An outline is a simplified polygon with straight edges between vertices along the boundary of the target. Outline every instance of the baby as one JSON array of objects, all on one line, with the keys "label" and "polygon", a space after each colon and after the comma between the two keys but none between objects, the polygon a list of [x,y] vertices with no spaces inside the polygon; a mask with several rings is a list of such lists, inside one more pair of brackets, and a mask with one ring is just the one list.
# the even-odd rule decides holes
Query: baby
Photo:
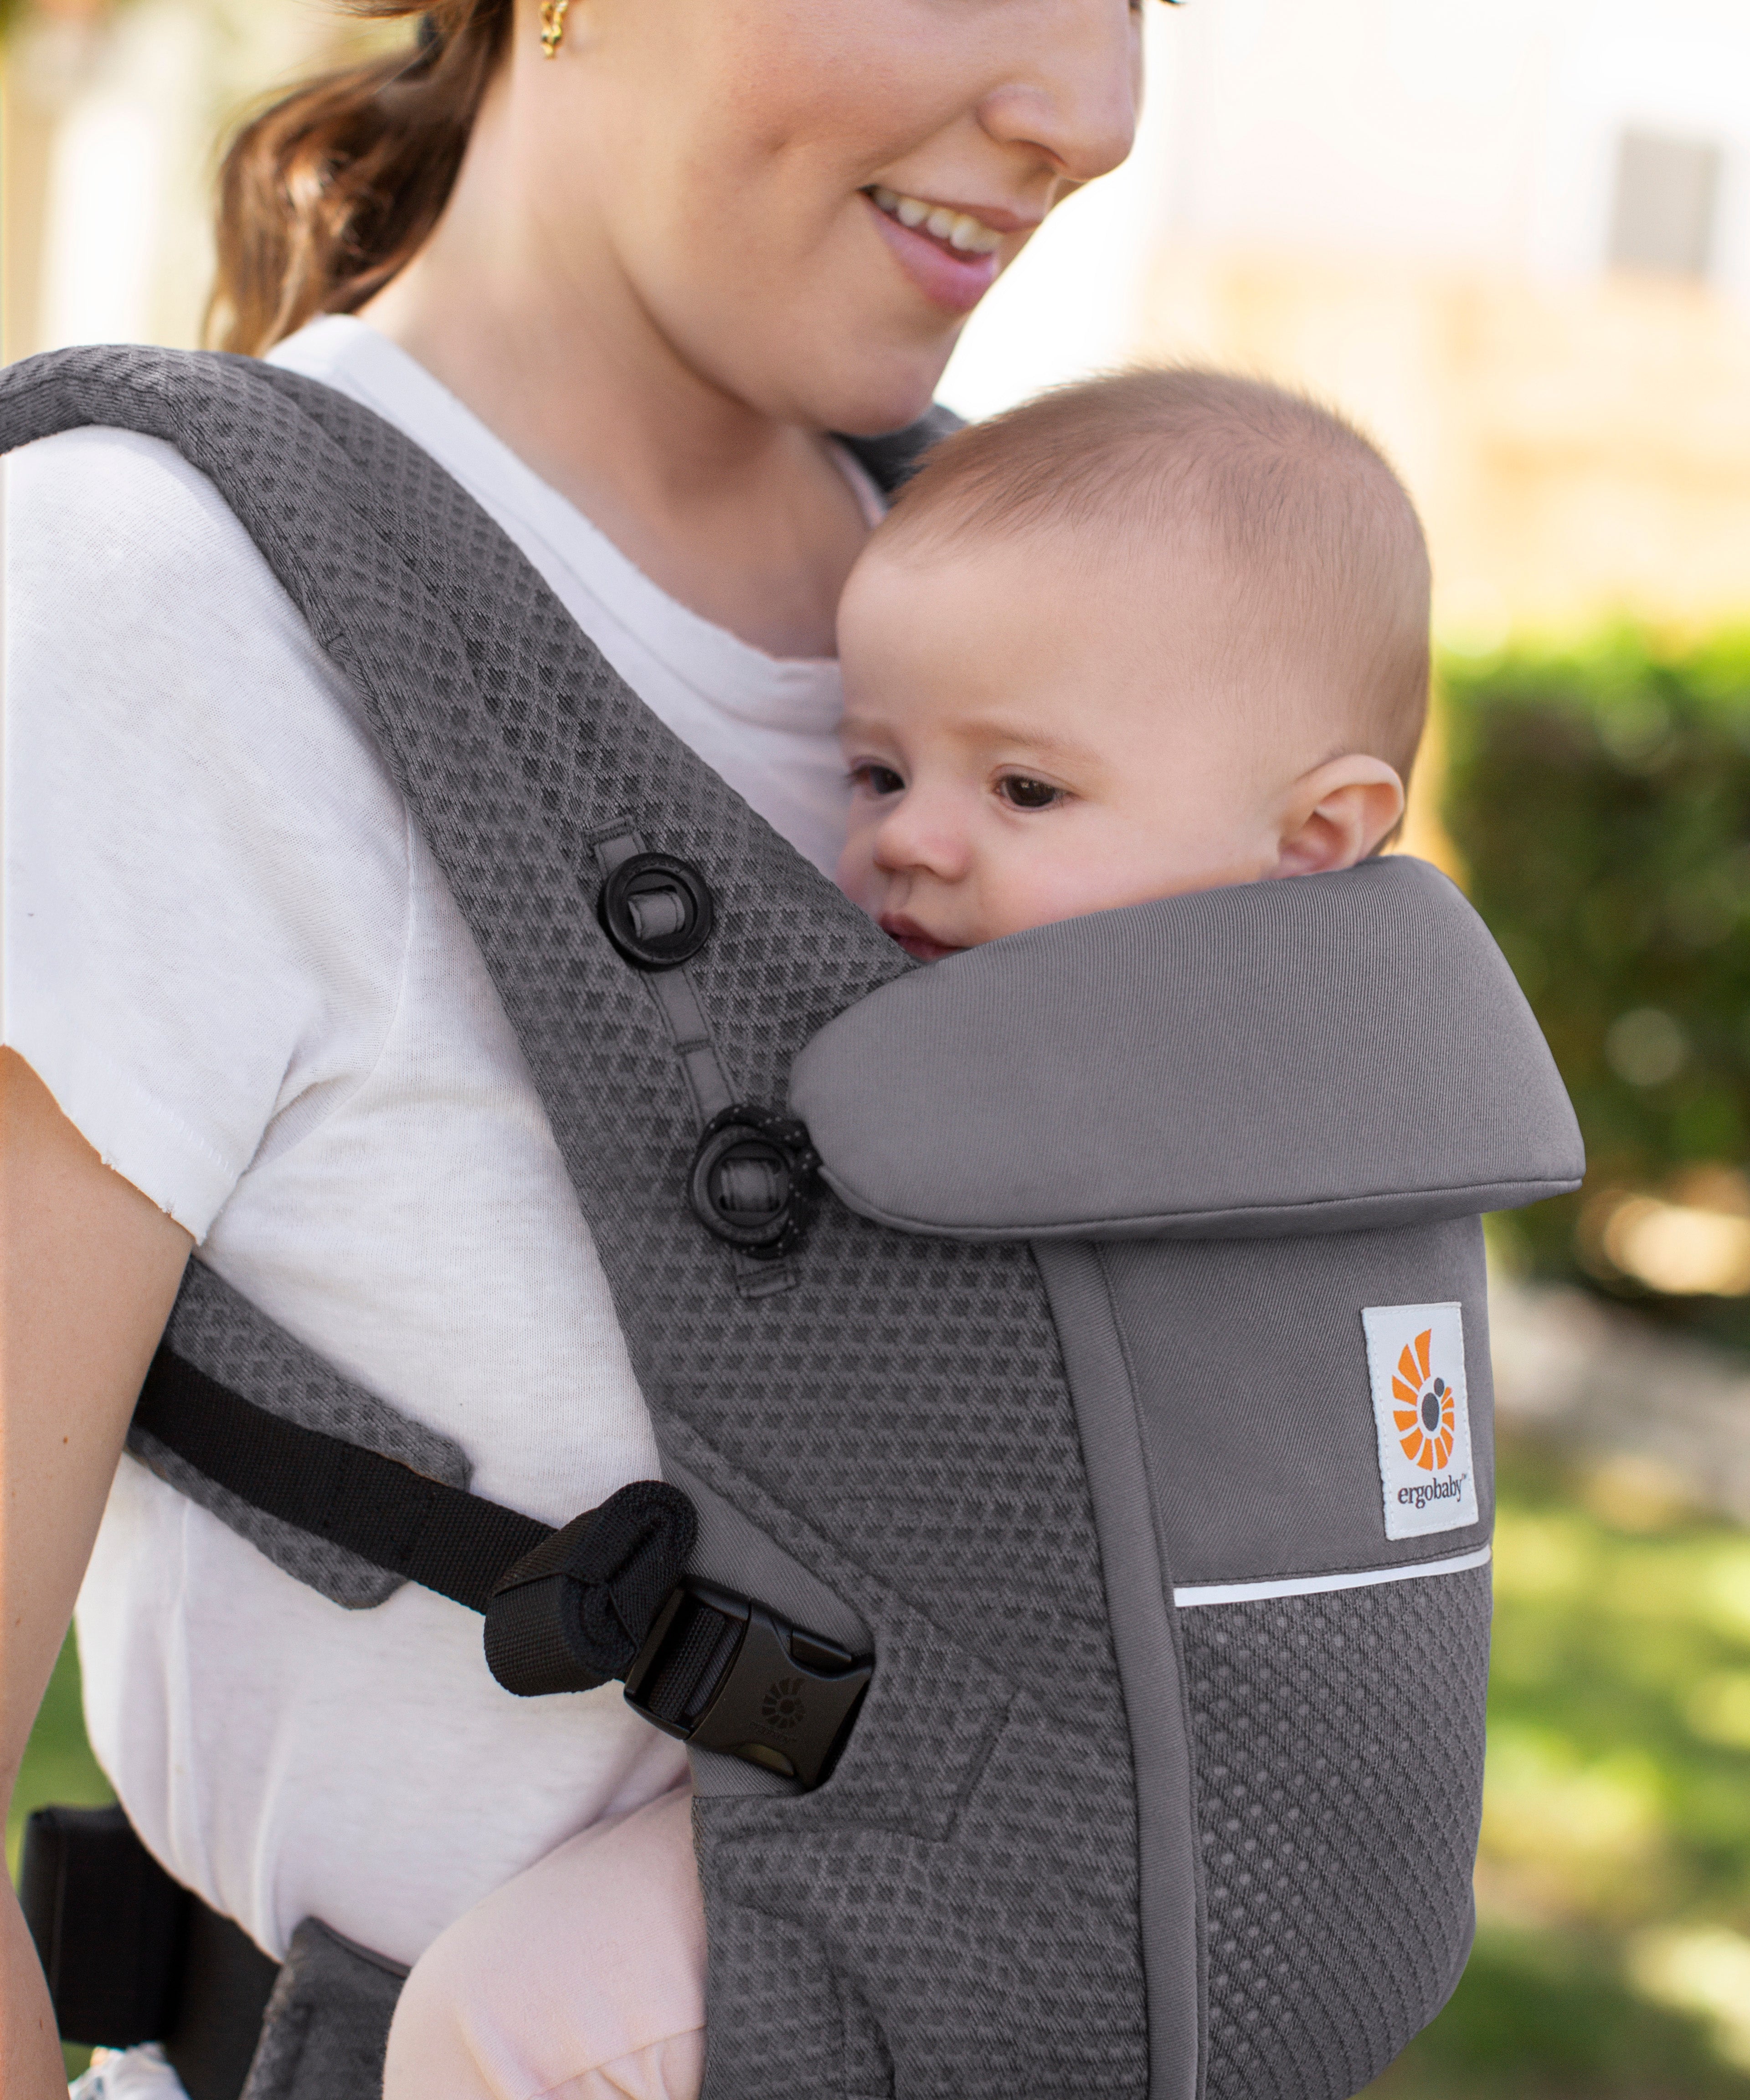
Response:
[{"label": "baby", "polygon": [[[839,614],[852,811],[839,882],[911,955],[926,962],[1028,927],[1179,892],[1353,866],[1392,838],[1423,724],[1428,690],[1429,562],[1413,506],[1378,452],[1341,420],[1297,396],[1232,376],[1184,369],[1136,372],[1051,393],[940,445],[872,537],[849,580]],[[684,1789],[576,1837],[454,1925],[415,1966],[389,2044],[385,2100],[695,2100],[703,2071],[705,1936]]]},{"label": "baby", "polygon": [[853,570],[839,615],[853,815],[839,882],[913,954],[925,960],[1043,923],[1175,893],[1353,865],[1393,835],[1424,718],[1428,682],[1428,565],[1410,499],[1372,445],[1333,416],[1300,399],[1235,377],[1184,369],[1135,373],[1049,394],[941,445],[910,486]]}]

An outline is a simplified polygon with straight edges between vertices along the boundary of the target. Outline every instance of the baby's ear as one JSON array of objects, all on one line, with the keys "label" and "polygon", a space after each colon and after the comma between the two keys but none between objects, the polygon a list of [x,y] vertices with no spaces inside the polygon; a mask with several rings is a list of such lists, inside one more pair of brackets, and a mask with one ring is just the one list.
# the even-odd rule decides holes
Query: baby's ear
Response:
[{"label": "baby's ear", "polygon": [[1279,837],[1279,858],[1272,874],[1282,876],[1338,871],[1352,867],[1373,852],[1398,823],[1404,809],[1405,791],[1398,773],[1385,761],[1364,754],[1348,754],[1316,767],[1295,782],[1285,797]]}]

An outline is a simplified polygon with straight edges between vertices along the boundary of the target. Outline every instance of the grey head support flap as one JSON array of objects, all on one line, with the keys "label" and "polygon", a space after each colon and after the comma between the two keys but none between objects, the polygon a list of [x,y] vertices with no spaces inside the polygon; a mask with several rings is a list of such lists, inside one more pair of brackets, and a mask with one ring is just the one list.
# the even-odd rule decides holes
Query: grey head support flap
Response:
[{"label": "grey head support flap", "polygon": [[[1465,1958],[1480,1786],[1492,1493],[1487,1316],[1479,1211],[1575,1185],[1581,1165],[1571,1115],[1532,1021],[1487,934],[1444,879],[1409,861],[1147,906],[1026,934],[919,973],[627,691],[497,527],[416,446],[353,403],[285,372],[223,358],[105,350],[35,360],[0,379],[0,445],[98,422],[163,436],[211,478],[351,683],[467,920],[522,1047],[606,1268],[670,1482],[697,1511],[693,1575],[747,1594],[874,1666],[831,1774],[813,1789],[708,1751],[695,1756],[695,1836],[711,1940],[707,2100],[1341,2100],[1369,2081],[1445,1999]],[[465,1493],[470,1458],[349,1387],[196,1264],[170,1330],[172,1352],[271,1416],[387,1455],[442,1497]],[[145,1443],[142,1454],[303,1580],[361,1609],[386,1592],[381,1570],[290,1532]],[[683,955],[637,954],[672,937],[688,881],[709,893],[707,933]],[[768,1231],[760,1207],[801,1195],[818,1153],[829,1192]],[[654,854],[682,867],[632,907],[624,869]]]}]

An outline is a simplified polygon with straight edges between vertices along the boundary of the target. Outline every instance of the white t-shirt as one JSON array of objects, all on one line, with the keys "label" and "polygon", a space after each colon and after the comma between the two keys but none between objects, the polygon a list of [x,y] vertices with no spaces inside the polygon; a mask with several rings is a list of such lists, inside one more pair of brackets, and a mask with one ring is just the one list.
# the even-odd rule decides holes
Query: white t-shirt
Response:
[{"label": "white t-shirt", "polygon": [[[602,1270],[520,1053],[468,933],[342,682],[212,485],[156,440],[97,429],[57,435],[14,456],[8,474],[3,1032],[104,1159],[188,1228],[212,1268],[350,1376],[465,1446],[478,1492],[557,1524],[658,1468],[656,1452]],[[405,1961],[465,1909],[575,1829],[655,1797],[678,1776],[683,1754],[632,1715],[615,1685],[577,1696],[517,1701],[487,1673],[478,1617],[411,1585],[377,1609],[347,1612],[297,1582],[140,1465],[122,1462],[79,1606],[87,1719],[95,1749],[145,1840],[175,1874],[278,1956],[304,1916]],[[773,660],[672,601],[408,356],[356,320],[324,319],[280,347],[275,360],[343,389],[407,430],[492,512],[641,698],[805,854],[830,868],[842,825],[836,664]]]}]

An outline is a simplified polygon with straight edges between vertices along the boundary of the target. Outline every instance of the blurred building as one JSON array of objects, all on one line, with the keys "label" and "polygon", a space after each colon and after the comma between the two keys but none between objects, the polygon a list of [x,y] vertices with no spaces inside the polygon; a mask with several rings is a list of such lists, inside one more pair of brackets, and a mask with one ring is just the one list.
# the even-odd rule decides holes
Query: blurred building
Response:
[{"label": "blurred building", "polygon": [[141,340],[186,346],[197,342],[211,273],[210,199],[222,134],[269,90],[381,38],[382,33],[316,0],[0,0],[0,353],[8,361],[40,350],[86,342]]}]

